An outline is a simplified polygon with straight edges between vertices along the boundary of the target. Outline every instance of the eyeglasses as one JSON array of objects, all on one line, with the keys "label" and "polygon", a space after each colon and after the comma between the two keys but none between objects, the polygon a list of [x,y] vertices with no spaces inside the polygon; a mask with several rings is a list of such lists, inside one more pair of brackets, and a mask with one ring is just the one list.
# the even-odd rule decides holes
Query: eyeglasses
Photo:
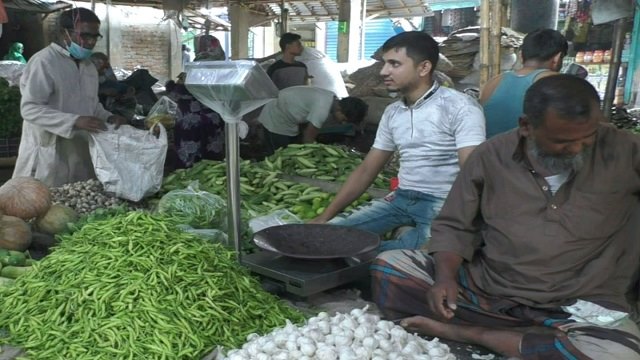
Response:
[{"label": "eyeglasses", "polygon": [[84,41],[97,41],[103,38],[103,36],[99,33],[96,34],[84,32],[80,32],[73,30],[68,30],[71,32],[78,34],[80,38]]}]

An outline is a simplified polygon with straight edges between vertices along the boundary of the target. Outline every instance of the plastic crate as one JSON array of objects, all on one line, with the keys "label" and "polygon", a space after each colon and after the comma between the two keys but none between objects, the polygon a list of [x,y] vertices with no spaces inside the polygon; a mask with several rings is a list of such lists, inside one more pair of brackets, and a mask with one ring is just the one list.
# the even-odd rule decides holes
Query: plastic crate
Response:
[{"label": "plastic crate", "polygon": [[15,138],[0,138],[0,158],[8,158],[17,156],[19,147],[20,140],[19,136]]}]

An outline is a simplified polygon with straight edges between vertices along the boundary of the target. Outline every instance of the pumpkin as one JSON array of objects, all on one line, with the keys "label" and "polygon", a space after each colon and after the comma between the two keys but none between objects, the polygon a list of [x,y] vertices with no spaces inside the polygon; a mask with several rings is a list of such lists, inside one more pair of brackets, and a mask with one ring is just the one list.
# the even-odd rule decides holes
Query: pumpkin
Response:
[{"label": "pumpkin", "polygon": [[38,230],[44,233],[51,234],[56,234],[61,233],[67,230],[68,224],[77,221],[78,215],[72,208],[63,205],[53,204],[49,209],[45,215],[39,218],[36,223]]},{"label": "pumpkin", "polygon": [[9,250],[22,251],[26,250],[30,246],[32,239],[32,234],[29,225],[23,220],[17,217],[9,216],[4,216],[0,217],[0,248]]},{"label": "pumpkin", "polygon": [[5,184],[0,187],[0,210],[6,215],[18,217],[24,220],[27,220],[44,215],[49,209],[51,205],[51,195],[47,186],[37,179],[30,177],[18,177],[8,180]]}]

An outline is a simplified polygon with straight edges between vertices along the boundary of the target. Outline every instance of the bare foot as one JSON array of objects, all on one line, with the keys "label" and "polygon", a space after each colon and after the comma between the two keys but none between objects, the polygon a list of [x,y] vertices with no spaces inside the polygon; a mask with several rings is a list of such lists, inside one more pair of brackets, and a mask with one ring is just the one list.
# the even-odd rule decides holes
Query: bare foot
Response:
[{"label": "bare foot", "polygon": [[401,320],[400,325],[401,326],[410,332],[428,336],[434,336],[446,338],[453,340],[457,340],[445,335],[455,336],[455,334],[448,334],[450,329],[453,325],[435,320],[422,316],[413,316]]},{"label": "bare foot", "polygon": [[421,316],[413,316],[401,320],[400,325],[408,331],[428,336],[437,337],[464,343],[479,345],[483,346],[493,351],[509,357],[520,357],[519,348],[523,334],[516,330],[499,329],[474,326],[460,325],[442,322]]}]

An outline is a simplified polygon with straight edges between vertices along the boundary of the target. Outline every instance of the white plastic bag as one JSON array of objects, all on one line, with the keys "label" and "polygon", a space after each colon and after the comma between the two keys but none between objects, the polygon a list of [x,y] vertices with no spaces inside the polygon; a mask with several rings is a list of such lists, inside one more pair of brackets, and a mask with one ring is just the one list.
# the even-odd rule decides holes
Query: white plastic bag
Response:
[{"label": "white plastic bag", "polygon": [[122,125],[119,129],[115,130],[113,125],[108,125],[109,129],[103,132],[91,133],[89,138],[90,152],[96,175],[99,181],[103,184],[105,191],[114,193],[118,197],[137,202],[146,196],[156,193],[161,188],[165,160],[168,146],[166,130],[161,124],[157,124],[160,130],[158,138],[153,135],[153,128],[148,131],[140,130],[128,125]]},{"label": "white plastic bag", "polygon": [[262,216],[254,218],[249,221],[249,225],[251,229],[254,233],[266,228],[279,225],[298,223],[304,222],[294,214],[285,209],[281,209],[273,212],[267,215]]}]

